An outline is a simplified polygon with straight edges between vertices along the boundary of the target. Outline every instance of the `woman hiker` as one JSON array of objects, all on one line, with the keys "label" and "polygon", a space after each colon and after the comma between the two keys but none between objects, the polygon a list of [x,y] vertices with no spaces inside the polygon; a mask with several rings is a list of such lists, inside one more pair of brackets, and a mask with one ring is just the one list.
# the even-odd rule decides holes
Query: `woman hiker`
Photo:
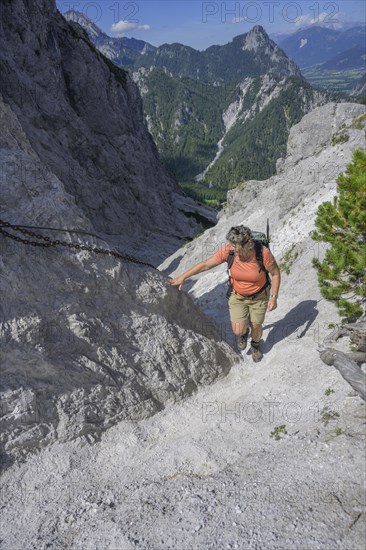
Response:
[{"label": "woman hiker", "polygon": [[252,232],[248,227],[241,225],[231,228],[225,238],[230,242],[224,246],[215,254],[204,261],[197,264],[181,275],[170,280],[170,285],[177,286],[181,289],[183,284],[186,279],[202,272],[207,271],[220,264],[228,261],[230,251],[234,252],[234,260],[229,271],[232,290],[228,301],[232,330],[236,336],[238,348],[242,351],[246,348],[249,333],[248,320],[250,325],[251,333],[251,351],[253,359],[256,363],[264,357],[258,345],[262,336],[264,318],[267,311],[272,311],[277,308],[277,301],[280,284],[280,270],[273,255],[267,247],[262,246],[262,262],[265,269],[271,274],[272,282],[272,292],[270,292],[271,286],[265,270],[260,270],[258,266],[258,258]]}]

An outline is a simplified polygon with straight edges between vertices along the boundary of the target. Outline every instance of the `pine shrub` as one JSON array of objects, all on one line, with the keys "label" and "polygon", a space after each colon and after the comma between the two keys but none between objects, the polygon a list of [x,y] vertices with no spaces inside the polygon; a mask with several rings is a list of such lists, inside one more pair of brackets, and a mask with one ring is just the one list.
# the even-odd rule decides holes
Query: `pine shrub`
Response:
[{"label": "pine shrub", "polygon": [[326,252],[324,260],[314,259],[313,264],[318,272],[318,280],[321,293],[324,298],[334,301],[338,308],[340,315],[344,316],[346,321],[354,321],[362,315],[366,297],[366,152],[362,150],[354,150],[352,163],[348,164],[345,173],[340,175],[337,180],[337,188],[338,194],[332,202],[326,202],[318,207],[315,223],[316,228],[311,235],[314,240],[324,242],[330,245]]}]

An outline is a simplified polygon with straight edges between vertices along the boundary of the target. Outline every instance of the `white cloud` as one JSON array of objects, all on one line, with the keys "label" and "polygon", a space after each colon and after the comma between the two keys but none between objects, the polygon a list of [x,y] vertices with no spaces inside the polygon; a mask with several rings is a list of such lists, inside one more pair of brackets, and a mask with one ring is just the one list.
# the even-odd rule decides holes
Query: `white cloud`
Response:
[{"label": "white cloud", "polygon": [[122,20],[120,20],[120,21],[114,24],[112,24],[111,31],[121,37],[125,35],[126,33],[134,31],[139,31],[141,30],[146,31],[151,29],[150,25],[139,25],[136,23],[128,21]]},{"label": "white cloud", "polygon": [[295,25],[300,27],[303,26],[322,24],[328,17],[329,19],[329,14],[326,12],[324,12],[319,14],[316,18],[312,17],[309,15],[302,15],[299,17],[294,21]]}]

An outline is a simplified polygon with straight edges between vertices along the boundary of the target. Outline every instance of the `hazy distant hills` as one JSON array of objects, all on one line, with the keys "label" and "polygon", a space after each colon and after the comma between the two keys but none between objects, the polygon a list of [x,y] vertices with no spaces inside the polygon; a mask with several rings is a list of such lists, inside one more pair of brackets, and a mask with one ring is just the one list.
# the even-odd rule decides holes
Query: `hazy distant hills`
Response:
[{"label": "hazy distant hills", "polygon": [[365,72],[366,46],[366,25],[357,25],[345,30],[336,30],[318,26],[300,30],[291,36],[279,38],[280,47],[298,64],[307,80],[315,87],[322,89],[350,94],[361,94],[363,89],[359,84]]},{"label": "hazy distant hills", "polygon": [[366,62],[366,56],[365,49],[362,45],[357,45],[352,48],[348,50],[337,55],[320,66],[324,70],[343,70],[358,69],[365,70]]},{"label": "hazy distant hills", "polygon": [[360,25],[344,31],[328,29],[320,26],[315,26],[300,30],[294,34],[280,41],[279,44],[289,57],[291,57],[298,65],[302,69],[315,65],[320,65],[329,61],[337,56],[358,46],[365,51],[366,47],[365,39],[366,25]]}]

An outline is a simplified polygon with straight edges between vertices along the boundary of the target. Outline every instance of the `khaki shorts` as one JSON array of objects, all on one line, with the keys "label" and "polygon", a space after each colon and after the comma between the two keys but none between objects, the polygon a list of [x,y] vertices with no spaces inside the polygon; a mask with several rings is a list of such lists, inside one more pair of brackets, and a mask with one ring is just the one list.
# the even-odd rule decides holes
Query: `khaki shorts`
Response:
[{"label": "khaki shorts", "polygon": [[266,312],[270,294],[270,288],[268,287],[258,298],[254,299],[245,298],[232,292],[232,293],[228,301],[229,305],[230,318],[232,323],[238,323],[242,321],[246,321],[248,318],[252,323],[259,324],[263,324]]}]

